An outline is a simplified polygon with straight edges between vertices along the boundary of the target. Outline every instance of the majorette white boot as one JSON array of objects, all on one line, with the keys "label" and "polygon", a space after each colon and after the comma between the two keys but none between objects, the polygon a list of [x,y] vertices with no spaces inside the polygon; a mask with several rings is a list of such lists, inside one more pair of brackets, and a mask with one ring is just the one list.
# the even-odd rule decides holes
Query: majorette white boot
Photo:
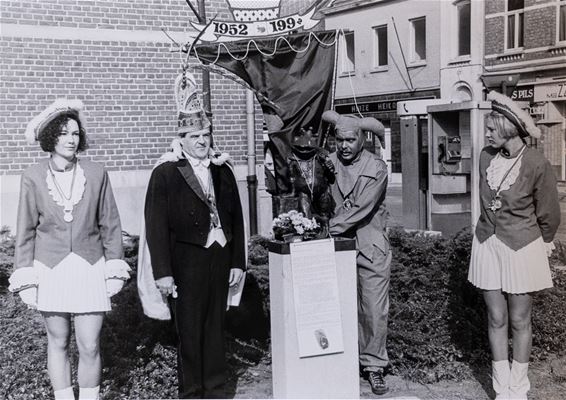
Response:
[{"label": "majorette white boot", "polygon": [[494,390],[496,394],[495,400],[509,400],[509,385],[511,372],[510,365],[508,360],[502,360],[500,361],[492,361],[492,381]]},{"label": "majorette white boot", "polygon": [[515,399],[526,400],[527,398],[527,393],[530,388],[530,382],[528,378],[528,363],[520,363],[514,360],[513,360],[511,368],[511,374],[509,384],[510,394],[509,398],[515,400]]},{"label": "majorette white boot", "polygon": [[63,389],[58,390],[54,390],[54,396],[56,400],[62,399],[61,400],[75,399],[73,390],[71,386],[68,387]]},{"label": "majorette white boot", "polygon": [[99,394],[100,386],[95,386],[97,387],[89,388],[79,388],[79,400],[99,400]]}]

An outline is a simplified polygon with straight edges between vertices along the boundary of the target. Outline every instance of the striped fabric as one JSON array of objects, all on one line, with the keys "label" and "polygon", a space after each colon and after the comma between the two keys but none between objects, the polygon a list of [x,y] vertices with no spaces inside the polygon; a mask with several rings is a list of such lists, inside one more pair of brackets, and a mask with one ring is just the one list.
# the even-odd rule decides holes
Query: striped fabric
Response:
[{"label": "striped fabric", "polygon": [[50,312],[82,313],[95,312],[103,312],[111,310],[111,304],[106,292],[105,271],[105,261],[103,257],[93,265],[89,264],[86,260],[74,253],[71,253],[53,268],[49,268],[37,260],[34,261],[34,267],[37,271],[39,280],[38,293],[38,310]]},{"label": "striped fabric", "polygon": [[486,290],[501,290],[507,293],[517,294],[534,292],[553,286],[546,250],[542,237],[540,237],[519,250],[515,251],[508,247],[494,235],[482,243],[474,235],[468,279],[475,287]]}]

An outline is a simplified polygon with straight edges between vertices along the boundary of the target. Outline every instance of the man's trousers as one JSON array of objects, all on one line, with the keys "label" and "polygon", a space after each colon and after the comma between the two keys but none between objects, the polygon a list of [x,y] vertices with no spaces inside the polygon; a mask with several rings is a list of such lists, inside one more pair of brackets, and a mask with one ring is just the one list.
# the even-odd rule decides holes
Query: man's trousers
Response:
[{"label": "man's trousers", "polygon": [[173,250],[175,260],[183,260],[183,262],[174,261],[173,270],[174,280],[177,287],[178,297],[172,301],[172,305],[178,340],[178,374],[180,398],[205,398],[224,397],[222,388],[226,380],[225,340],[224,335],[228,288],[229,284],[230,260],[229,243],[223,248],[216,242],[208,248],[185,243],[177,242]]},{"label": "man's trousers", "polygon": [[391,252],[389,244],[386,239],[386,249],[382,250],[374,246],[374,254],[371,261],[359,253],[357,257],[358,299],[358,324],[359,362],[362,369],[368,371],[375,371],[388,365],[389,361],[386,346],[389,305],[389,293]]}]

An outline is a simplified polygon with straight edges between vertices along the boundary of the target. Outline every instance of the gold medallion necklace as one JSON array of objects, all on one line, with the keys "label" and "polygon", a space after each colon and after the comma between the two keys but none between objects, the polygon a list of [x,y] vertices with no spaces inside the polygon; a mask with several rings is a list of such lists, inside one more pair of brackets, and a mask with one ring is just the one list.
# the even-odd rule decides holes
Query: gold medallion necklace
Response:
[{"label": "gold medallion necklace", "polygon": [[502,185],[509,174],[513,169],[517,163],[521,158],[526,147],[526,145],[524,145],[510,168],[506,172],[503,177],[497,189],[494,197],[489,204],[488,207],[491,211],[495,213],[499,209],[502,207],[501,197],[500,193],[502,189]]},{"label": "gold medallion necklace", "polygon": [[71,184],[68,197],[66,196],[55,175],[53,169],[51,165],[51,159],[48,164],[49,171],[57,191],[61,197],[62,201],[64,204],[64,214],[63,219],[67,222],[73,222],[73,217],[72,212],[74,207],[72,199],[73,191],[74,187],[77,168],[76,162],[74,163],[73,168],[73,172]]}]

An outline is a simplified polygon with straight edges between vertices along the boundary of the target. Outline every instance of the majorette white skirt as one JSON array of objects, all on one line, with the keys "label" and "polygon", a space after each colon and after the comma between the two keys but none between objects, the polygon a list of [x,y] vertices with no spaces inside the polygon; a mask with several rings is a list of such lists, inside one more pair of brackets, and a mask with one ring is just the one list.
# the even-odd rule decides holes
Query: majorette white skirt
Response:
[{"label": "majorette white skirt", "polygon": [[507,293],[518,294],[534,292],[553,286],[544,240],[540,237],[519,250],[514,251],[493,235],[481,244],[474,234],[468,279],[474,286],[486,290],[501,290]]},{"label": "majorette white skirt", "polygon": [[104,257],[92,265],[75,253],[71,253],[53,268],[49,268],[37,260],[34,261],[34,267],[37,271],[38,279],[37,309],[41,311],[52,312],[81,313],[110,311],[111,303],[106,291],[105,270],[105,262]]}]

